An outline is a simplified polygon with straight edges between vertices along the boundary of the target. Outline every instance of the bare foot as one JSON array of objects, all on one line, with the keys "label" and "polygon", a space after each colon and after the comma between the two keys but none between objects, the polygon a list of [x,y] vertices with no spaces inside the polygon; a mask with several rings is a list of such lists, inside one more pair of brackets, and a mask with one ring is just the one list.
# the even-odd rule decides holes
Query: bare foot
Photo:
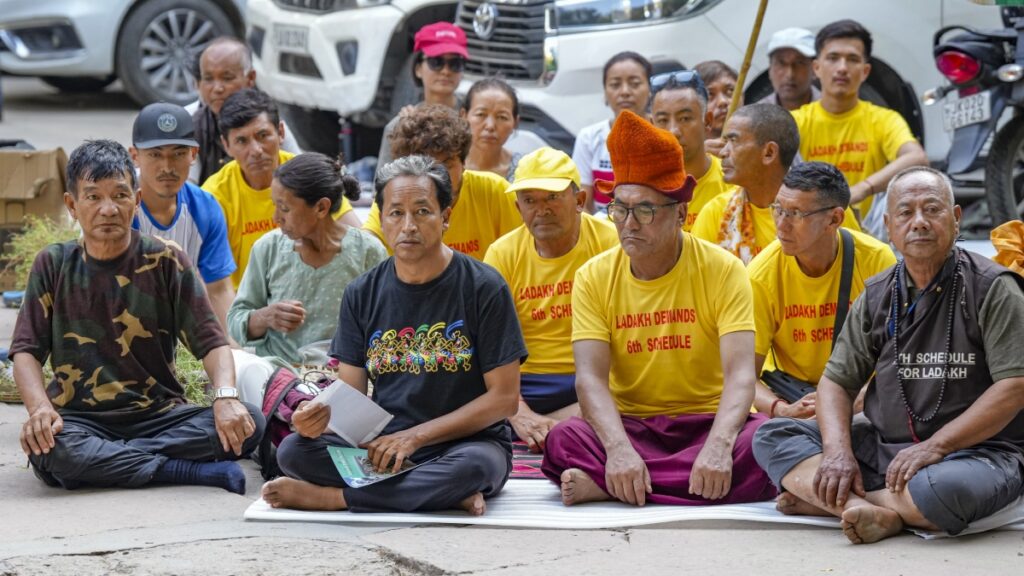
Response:
[{"label": "bare foot", "polygon": [[458,506],[464,510],[472,516],[482,516],[486,511],[486,504],[481,492],[477,492],[462,500]]},{"label": "bare foot", "polygon": [[341,489],[316,485],[311,483],[291,478],[281,477],[265,483],[262,488],[262,498],[274,508],[286,508],[302,510],[323,510],[327,511],[344,510],[347,506]]},{"label": "bare foot", "polygon": [[841,526],[845,534],[851,542],[855,544],[872,543],[894,535],[902,530],[903,524],[901,517],[893,510],[869,504],[848,509],[843,512]]},{"label": "bare foot", "polygon": [[563,504],[567,506],[586,502],[610,500],[611,496],[604,491],[585,473],[581,469],[571,468],[563,471],[560,478],[561,482],[561,493]]},{"label": "bare foot", "polygon": [[786,515],[828,516],[829,517],[834,515],[826,511],[798,498],[790,492],[783,492],[776,498],[776,509],[780,512]]}]

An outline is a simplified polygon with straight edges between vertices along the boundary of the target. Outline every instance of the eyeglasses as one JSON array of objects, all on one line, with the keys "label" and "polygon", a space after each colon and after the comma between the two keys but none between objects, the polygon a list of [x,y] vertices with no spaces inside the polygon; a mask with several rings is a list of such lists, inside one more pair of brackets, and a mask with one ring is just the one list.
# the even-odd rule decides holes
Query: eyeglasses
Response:
[{"label": "eyeglasses", "polygon": [[463,72],[466,62],[465,58],[460,57],[446,58],[439,56],[434,57],[427,57],[425,60],[429,69],[435,72],[440,72],[446,65],[452,73],[459,73]]},{"label": "eyeglasses", "polygon": [[659,205],[647,204],[639,204],[633,207],[628,207],[623,204],[613,202],[607,205],[607,211],[609,219],[616,223],[621,223],[625,222],[631,213],[638,223],[645,225],[652,223],[656,213],[659,209],[679,204],[681,202],[673,202]]},{"label": "eyeglasses", "polygon": [[839,206],[831,206],[805,212],[795,209],[786,209],[777,203],[773,203],[768,206],[772,209],[774,217],[779,220],[790,218],[799,221],[814,215],[832,210]]},{"label": "eyeglasses", "polygon": [[661,90],[667,88],[691,88],[704,98],[708,98],[708,91],[699,73],[694,70],[677,71],[664,73],[653,76],[650,79],[651,90],[652,96]]}]

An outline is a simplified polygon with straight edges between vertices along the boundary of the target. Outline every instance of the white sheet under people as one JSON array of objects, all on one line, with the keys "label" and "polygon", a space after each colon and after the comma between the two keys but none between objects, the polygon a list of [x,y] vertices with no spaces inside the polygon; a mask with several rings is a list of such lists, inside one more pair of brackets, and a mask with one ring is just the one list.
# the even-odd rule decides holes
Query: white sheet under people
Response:
[{"label": "white sheet under people", "polygon": [[[616,502],[590,503],[567,507],[562,504],[558,487],[547,481],[532,479],[511,479],[499,495],[487,501],[487,512],[481,516],[470,516],[462,511],[407,513],[383,513],[315,512],[273,508],[260,498],[250,505],[244,515],[245,520],[253,521],[403,524],[408,525],[439,524],[475,525],[530,528],[572,529],[607,529],[668,524],[681,522],[718,520],[779,523],[839,528],[839,520],[835,518],[804,516],[786,516],[776,510],[773,500],[759,503],[689,507],[649,504],[640,508]],[[989,517],[973,524],[960,535],[966,535],[995,529],[1024,531],[1024,495],[1016,503]],[[916,534],[927,539],[948,537],[948,534],[914,530]]]}]

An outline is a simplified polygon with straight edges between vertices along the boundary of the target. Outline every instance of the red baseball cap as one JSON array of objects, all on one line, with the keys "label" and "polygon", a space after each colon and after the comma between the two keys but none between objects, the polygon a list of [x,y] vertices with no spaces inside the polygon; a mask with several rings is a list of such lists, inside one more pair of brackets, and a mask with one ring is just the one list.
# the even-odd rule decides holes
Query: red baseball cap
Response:
[{"label": "red baseball cap", "polygon": [[462,29],[449,22],[439,22],[422,27],[414,36],[414,51],[422,51],[426,57],[433,57],[445,54],[456,54],[468,59],[467,40],[465,33]]}]

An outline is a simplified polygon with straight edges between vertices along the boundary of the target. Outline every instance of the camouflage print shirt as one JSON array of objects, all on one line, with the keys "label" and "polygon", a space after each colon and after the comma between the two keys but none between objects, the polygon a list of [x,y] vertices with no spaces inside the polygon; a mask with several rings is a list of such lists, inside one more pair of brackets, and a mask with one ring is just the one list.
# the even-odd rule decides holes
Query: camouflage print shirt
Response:
[{"label": "camouflage print shirt", "polygon": [[49,355],[55,378],[47,386],[47,395],[61,414],[88,413],[90,418],[105,423],[132,423],[184,402],[182,385],[176,380],[174,364],[176,342],[180,340],[200,359],[213,349],[227,344],[226,337],[206,297],[204,286],[185,254],[173,244],[133,231],[129,249],[116,259],[102,261],[89,257],[80,241],[50,245],[37,255],[30,274],[24,302],[17,321],[10,353],[29,352],[42,364]]}]

